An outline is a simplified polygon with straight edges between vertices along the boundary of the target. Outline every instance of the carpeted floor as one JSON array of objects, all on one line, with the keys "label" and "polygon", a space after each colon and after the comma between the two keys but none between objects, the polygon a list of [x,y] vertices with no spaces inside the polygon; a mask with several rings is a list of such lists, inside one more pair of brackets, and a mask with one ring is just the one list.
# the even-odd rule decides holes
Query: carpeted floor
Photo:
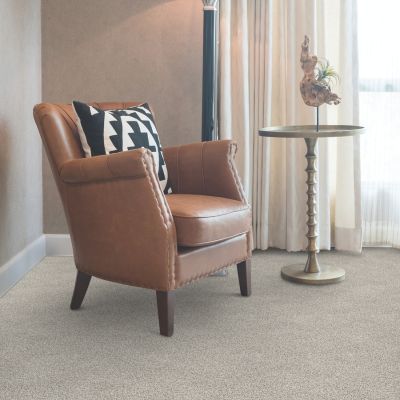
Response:
[{"label": "carpeted floor", "polygon": [[322,253],[319,260],[346,268],[347,274],[345,282],[329,286],[313,287],[289,283],[280,278],[281,265],[304,261],[304,255],[273,251],[255,253],[253,259],[253,295],[249,298],[239,297],[236,272],[231,268],[228,276],[208,278],[177,291],[175,334],[171,339],[159,336],[154,292],[148,290],[133,288],[93,279],[82,309],[74,312],[68,309],[75,275],[72,258],[47,258],[0,300],[0,399],[10,400],[41,399],[135,399],[208,399],[248,399],[321,400],[330,399],[383,400],[400,399],[400,251],[388,249],[366,249],[361,256],[334,253]]}]

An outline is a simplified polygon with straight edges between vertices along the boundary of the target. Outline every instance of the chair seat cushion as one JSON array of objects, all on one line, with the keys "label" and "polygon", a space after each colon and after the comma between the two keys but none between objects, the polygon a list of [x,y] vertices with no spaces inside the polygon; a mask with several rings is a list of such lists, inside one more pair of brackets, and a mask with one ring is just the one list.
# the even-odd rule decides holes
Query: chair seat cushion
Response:
[{"label": "chair seat cushion", "polygon": [[203,246],[219,242],[242,234],[249,231],[251,226],[251,211],[248,205],[236,200],[219,197],[201,195],[179,194],[171,194],[166,196],[176,226],[178,246],[189,247],[194,247]]}]

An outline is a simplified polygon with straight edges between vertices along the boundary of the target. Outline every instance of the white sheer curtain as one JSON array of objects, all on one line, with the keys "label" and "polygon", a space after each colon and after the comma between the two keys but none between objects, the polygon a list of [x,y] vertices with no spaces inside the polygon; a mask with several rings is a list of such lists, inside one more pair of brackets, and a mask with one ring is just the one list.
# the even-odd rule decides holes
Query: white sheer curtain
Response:
[{"label": "white sheer curtain", "polygon": [[[284,248],[290,251],[306,249],[305,231],[306,227],[305,143],[300,139],[260,139],[256,131],[262,126],[311,124],[315,122],[314,109],[304,105],[299,92],[299,84],[302,74],[299,62],[300,45],[306,33],[310,36],[313,51],[320,56],[328,58],[342,77],[341,85],[337,90],[344,100],[337,109],[322,107],[322,122],[351,124],[358,122],[356,24],[355,0],[328,1],[323,0],[220,0],[220,95],[219,130],[221,138],[233,138],[239,142],[238,164],[246,190],[253,206],[253,222],[256,247],[262,249],[273,247]],[[360,251],[361,245],[359,138],[351,139],[324,139],[319,142],[319,244],[321,249],[330,249],[333,245],[339,249]]]},{"label": "white sheer curtain", "polygon": [[400,12],[400,2],[389,0],[364,0],[359,2],[360,85],[360,117],[361,123],[368,127],[367,133],[362,137],[362,189],[363,211],[363,237],[365,245],[387,245],[400,247],[400,52],[395,43],[400,34],[400,25],[398,21],[398,16]]}]

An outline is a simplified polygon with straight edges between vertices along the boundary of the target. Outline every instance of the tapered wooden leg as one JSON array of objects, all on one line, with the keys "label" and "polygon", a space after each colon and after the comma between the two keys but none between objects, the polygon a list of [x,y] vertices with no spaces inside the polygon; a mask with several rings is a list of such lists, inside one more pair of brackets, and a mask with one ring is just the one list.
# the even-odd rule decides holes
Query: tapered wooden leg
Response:
[{"label": "tapered wooden leg", "polygon": [[242,296],[250,296],[251,294],[251,259],[249,259],[237,264],[237,268],[239,281],[240,291]]},{"label": "tapered wooden leg", "polygon": [[73,311],[80,308],[84,298],[90,282],[91,278],[91,276],[79,271],[77,273],[76,279],[75,286],[71,302],[70,307]]},{"label": "tapered wooden leg", "polygon": [[174,325],[175,294],[175,291],[156,291],[157,298],[157,302],[158,314],[160,333],[161,335],[169,337],[173,335]]}]

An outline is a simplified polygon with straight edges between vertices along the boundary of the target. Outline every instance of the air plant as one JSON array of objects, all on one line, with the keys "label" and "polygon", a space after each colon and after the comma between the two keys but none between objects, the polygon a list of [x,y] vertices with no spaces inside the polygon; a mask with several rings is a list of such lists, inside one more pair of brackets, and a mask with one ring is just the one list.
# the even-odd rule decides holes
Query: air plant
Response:
[{"label": "air plant", "polygon": [[300,82],[300,91],[303,99],[306,105],[314,107],[318,107],[325,103],[338,105],[341,101],[340,97],[331,91],[330,85],[339,81],[338,75],[327,60],[322,59],[318,60],[318,57],[314,55],[310,55],[309,48],[309,39],[306,35],[301,46],[301,54],[300,59],[301,67],[304,72],[304,76]]},{"label": "air plant", "polygon": [[331,90],[331,84],[336,84],[340,82],[340,78],[338,74],[331,65],[330,66],[329,60],[319,60],[316,67],[315,71],[316,75],[316,80],[321,84],[330,90]]}]

